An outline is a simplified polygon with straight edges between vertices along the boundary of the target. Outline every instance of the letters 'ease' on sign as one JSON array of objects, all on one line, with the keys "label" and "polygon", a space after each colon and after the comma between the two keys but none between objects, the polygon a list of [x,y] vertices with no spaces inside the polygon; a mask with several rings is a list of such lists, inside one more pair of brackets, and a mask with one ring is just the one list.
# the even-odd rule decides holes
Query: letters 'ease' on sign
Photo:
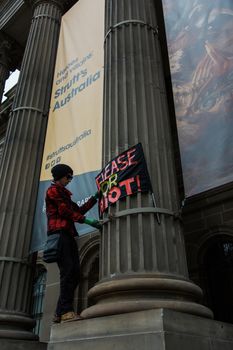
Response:
[{"label": "letters 'ease' on sign", "polygon": [[152,191],[152,189],[148,171],[141,143],[139,143],[123,152],[109,162],[95,178],[98,190],[101,194],[99,204],[100,215],[112,204],[116,202],[120,199],[126,196],[132,195],[138,192],[145,192]]}]

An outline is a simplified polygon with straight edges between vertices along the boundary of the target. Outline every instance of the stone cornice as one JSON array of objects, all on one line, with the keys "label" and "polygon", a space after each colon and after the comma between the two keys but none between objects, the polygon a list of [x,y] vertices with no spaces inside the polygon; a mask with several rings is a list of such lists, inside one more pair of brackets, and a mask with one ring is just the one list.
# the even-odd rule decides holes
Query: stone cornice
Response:
[{"label": "stone cornice", "polygon": [[24,0],[4,0],[6,1],[2,1],[0,5],[0,29],[4,28],[4,27],[9,20],[12,19],[15,14],[22,8],[24,4]]}]

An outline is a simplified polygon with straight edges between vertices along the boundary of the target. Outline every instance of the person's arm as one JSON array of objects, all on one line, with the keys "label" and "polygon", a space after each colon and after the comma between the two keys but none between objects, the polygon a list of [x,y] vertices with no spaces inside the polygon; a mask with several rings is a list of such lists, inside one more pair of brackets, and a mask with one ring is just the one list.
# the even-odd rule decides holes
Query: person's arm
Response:
[{"label": "person's arm", "polygon": [[[57,187],[53,187],[48,190],[47,194],[51,200],[53,200],[56,204],[58,208],[58,212],[60,216],[73,221],[75,222],[84,223],[85,217],[82,212],[77,209],[78,210],[74,210],[73,206],[69,205],[66,200],[62,195],[56,188]],[[77,208],[79,208],[78,205]]]},{"label": "person's arm", "polygon": [[[92,208],[94,204],[96,204],[98,197],[99,199],[99,194],[97,191],[84,205],[80,207],[75,203],[73,202],[82,213],[84,213]],[[92,218],[85,218],[84,221],[84,223],[98,229],[101,229],[102,227],[102,225],[100,221]]]},{"label": "person's arm", "polygon": [[97,202],[96,198],[93,195],[86,203],[79,207],[80,206],[77,206],[81,214],[84,214],[92,208]]}]

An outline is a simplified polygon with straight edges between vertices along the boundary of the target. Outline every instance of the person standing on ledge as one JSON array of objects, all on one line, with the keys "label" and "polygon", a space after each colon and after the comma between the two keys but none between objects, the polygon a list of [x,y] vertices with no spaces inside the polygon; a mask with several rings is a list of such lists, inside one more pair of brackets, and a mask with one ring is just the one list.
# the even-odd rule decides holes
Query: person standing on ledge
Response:
[{"label": "person standing on ledge", "polygon": [[50,169],[54,180],[51,185],[47,190],[45,199],[46,203],[47,224],[48,228],[47,233],[48,235],[56,233],[60,233],[59,244],[59,254],[57,263],[60,273],[60,293],[53,322],[58,323],[62,321],[76,320],[81,317],[74,312],[73,304],[74,298],[74,293],[80,281],[80,267],[78,247],[74,237],[78,235],[74,222],[85,223],[99,229],[102,227],[99,221],[94,219],[87,218],[83,215],[97,203],[98,193],[93,196],[83,205],[79,207],[76,203],[71,200],[72,193],[67,189],[65,188],[71,181],[73,177],[73,171],[70,166],[63,164],[59,164]]}]

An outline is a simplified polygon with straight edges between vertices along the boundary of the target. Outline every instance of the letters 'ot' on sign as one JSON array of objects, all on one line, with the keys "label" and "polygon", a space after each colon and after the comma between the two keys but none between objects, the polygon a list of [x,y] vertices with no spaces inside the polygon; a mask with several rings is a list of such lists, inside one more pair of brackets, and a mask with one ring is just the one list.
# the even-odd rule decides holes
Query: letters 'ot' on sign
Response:
[{"label": "letters 'ot' on sign", "polygon": [[101,195],[99,203],[100,215],[107,209],[109,205],[116,203],[120,199],[126,196],[132,195],[138,192],[145,192],[152,191],[152,189],[148,171],[141,143],[139,143],[123,152],[109,162],[95,178],[98,190]]}]

